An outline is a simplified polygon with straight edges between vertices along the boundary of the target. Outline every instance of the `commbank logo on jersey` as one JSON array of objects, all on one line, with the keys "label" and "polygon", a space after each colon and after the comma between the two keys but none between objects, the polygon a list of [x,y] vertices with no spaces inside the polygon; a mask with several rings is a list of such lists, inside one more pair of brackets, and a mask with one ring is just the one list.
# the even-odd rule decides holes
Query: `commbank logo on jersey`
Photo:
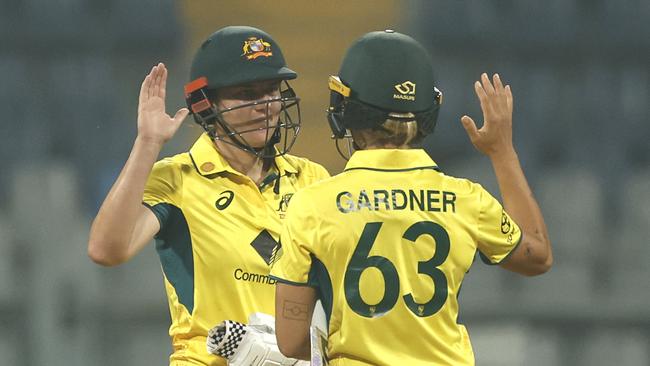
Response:
[{"label": "commbank logo on jersey", "polygon": [[251,242],[251,245],[268,265],[272,263],[274,256],[275,258],[276,253],[279,248],[279,244],[271,235],[267,230],[262,230],[258,236]]},{"label": "commbank logo on jersey", "polygon": [[416,84],[410,81],[405,81],[402,83],[394,86],[398,93],[394,94],[393,97],[395,99],[401,99],[406,100],[415,101],[415,92]]},{"label": "commbank logo on jersey", "polygon": [[282,257],[283,253],[283,248],[282,244],[280,240],[274,250],[270,259],[270,261],[269,265],[272,266]]},{"label": "commbank logo on jersey", "polygon": [[251,60],[260,57],[268,57],[273,55],[271,48],[271,43],[267,42],[260,38],[254,37],[250,37],[246,40],[245,40],[242,48],[244,53],[240,56],[245,56],[247,60]]}]

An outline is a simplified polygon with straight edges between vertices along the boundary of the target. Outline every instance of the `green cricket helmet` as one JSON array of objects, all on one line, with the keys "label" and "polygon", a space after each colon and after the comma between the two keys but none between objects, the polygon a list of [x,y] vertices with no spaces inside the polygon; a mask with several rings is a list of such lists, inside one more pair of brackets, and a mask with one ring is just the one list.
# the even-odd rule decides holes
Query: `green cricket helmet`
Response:
[{"label": "green cricket helmet", "polygon": [[330,105],[328,109],[328,119],[335,139],[346,137],[346,130],[374,128],[384,123],[389,116],[392,120],[417,121],[419,131],[423,135],[433,132],[442,100],[442,94],[435,86],[432,63],[430,58],[423,46],[409,36],[389,30],[366,33],[353,43],[345,55],[338,76],[330,76],[329,83],[331,94]]},{"label": "green cricket helmet", "polygon": [[[215,140],[219,140],[261,157],[271,157],[286,154],[293,145],[300,129],[300,118],[299,99],[286,81],[297,78],[297,74],[287,66],[282,52],[279,46],[269,34],[257,28],[246,26],[228,26],[217,31],[204,41],[195,54],[190,71],[190,81],[185,87],[185,96],[188,107],[194,118]],[[241,104],[233,108],[220,109],[215,102],[214,97],[221,88],[243,85],[267,80],[277,80],[282,82],[279,98],[255,100]],[[264,104],[267,112],[266,127],[239,131],[227,122],[228,113],[245,108],[250,108]],[[267,129],[267,138],[264,146],[251,146],[246,140],[245,133]],[[274,117],[268,114],[272,103],[277,103],[281,106],[277,124]],[[281,146],[275,147],[278,142],[282,142]]]}]

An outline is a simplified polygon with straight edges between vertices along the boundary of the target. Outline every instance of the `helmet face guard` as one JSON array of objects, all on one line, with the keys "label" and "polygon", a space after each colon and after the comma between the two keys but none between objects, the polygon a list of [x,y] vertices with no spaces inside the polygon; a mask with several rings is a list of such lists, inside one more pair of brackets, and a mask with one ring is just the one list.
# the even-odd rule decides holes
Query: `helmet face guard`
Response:
[{"label": "helmet face guard", "polygon": [[[288,83],[284,80],[284,87],[280,92],[280,98],[265,99],[242,104],[231,108],[219,109],[208,97],[207,81],[200,78],[186,85],[186,99],[188,107],[193,115],[196,122],[214,139],[238,148],[260,158],[271,158],[287,154],[294,144],[300,130],[301,121],[300,108],[299,104],[300,100]],[[258,107],[264,105],[265,116],[257,121],[247,121],[256,124],[262,120],[266,123],[260,127],[237,129],[227,122],[229,114],[248,108]],[[266,131],[265,142],[263,146],[253,146],[246,140],[246,134],[260,131]],[[279,107],[278,115],[274,116],[271,111]]]}]

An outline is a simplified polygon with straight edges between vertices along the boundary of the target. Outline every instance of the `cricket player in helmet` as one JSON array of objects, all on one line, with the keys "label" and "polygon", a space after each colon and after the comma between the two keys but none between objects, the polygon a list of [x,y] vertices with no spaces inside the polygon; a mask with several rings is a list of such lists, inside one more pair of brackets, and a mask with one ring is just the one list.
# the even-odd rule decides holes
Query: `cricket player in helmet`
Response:
[{"label": "cricket player in helmet", "polygon": [[458,320],[460,286],[477,253],[486,262],[523,275],[538,275],[549,270],[553,259],[544,220],[525,178],[512,143],[512,94],[496,74],[491,81],[485,73],[474,86],[484,113],[484,126],[478,130],[472,119],[464,115],[462,122],[475,146],[490,158],[498,179],[505,206],[476,183],[446,175],[418,144],[422,137],[433,130],[441,96],[434,83],[432,62],[423,47],[409,36],[391,31],[367,33],[350,47],[343,61],[339,75],[330,79],[332,101],[328,114],[334,137],[350,135],[357,147],[342,173],[306,188],[293,196],[282,234],[282,250],[270,274],[276,281],[276,333],[280,350],[287,356],[305,359],[310,356],[310,315],[317,298],[323,303],[328,323],[326,354],[331,366],[348,365],[474,365],[474,355],[467,330]]},{"label": "cricket player in helmet", "polygon": [[[442,102],[442,93],[434,84],[434,77],[427,52],[419,43],[404,35],[389,30],[380,35],[396,40],[391,45],[396,48],[390,51],[392,55],[402,55],[397,58],[387,56],[386,44],[360,39],[350,50],[343,61],[339,76],[330,76],[328,84],[330,91],[330,105],[327,111],[327,118],[338,148],[338,140],[345,138],[352,143],[349,131],[378,127],[389,118],[396,121],[417,121],[417,129],[413,138],[409,143],[414,146],[420,143],[425,136],[433,132],[437,121],[439,108]],[[351,150],[344,153],[338,150],[346,159]],[[362,47],[365,52],[354,52]],[[385,85],[392,85],[387,89]],[[380,75],[377,70],[382,70]]]},{"label": "cricket player in helmet", "polygon": [[[296,191],[328,176],[323,167],[306,159],[287,154],[298,132],[300,120],[297,110],[299,101],[286,82],[297,77],[287,66],[279,46],[268,33],[252,27],[232,26],[219,29],[201,45],[192,63],[190,79],[184,90],[188,108],[180,108],[173,117],[165,112],[167,69],[163,63],[156,64],[141,85],[138,113],[138,133],[128,160],[104,201],[92,225],[88,246],[89,258],[102,265],[113,266],[128,261],[155,238],[155,248],[160,259],[172,323],[169,330],[173,351],[170,357],[170,366],[200,365],[204,366],[266,364],[294,365],[297,361],[286,358],[277,350],[268,317],[259,314],[274,314],[274,281],[269,276],[270,266],[277,251],[281,222],[290,199]],[[155,162],[164,143],[171,139],[190,112],[205,131],[188,151]],[[238,338],[222,337],[227,333],[217,331],[222,324],[236,325]]]},{"label": "cricket player in helmet", "polygon": [[[197,51],[191,66],[191,82],[186,85],[185,90],[187,104],[195,119],[218,144],[228,144],[254,155],[265,158],[286,154],[293,145],[300,129],[300,118],[299,99],[289,85],[288,81],[296,78],[297,74],[287,67],[282,51],[269,34],[251,27],[227,27],[216,32],[207,39]],[[242,40],[238,35],[246,32],[247,39]],[[235,99],[246,103],[233,103],[228,101]],[[268,98],[258,98],[268,91]],[[247,113],[256,111],[260,113]]]}]

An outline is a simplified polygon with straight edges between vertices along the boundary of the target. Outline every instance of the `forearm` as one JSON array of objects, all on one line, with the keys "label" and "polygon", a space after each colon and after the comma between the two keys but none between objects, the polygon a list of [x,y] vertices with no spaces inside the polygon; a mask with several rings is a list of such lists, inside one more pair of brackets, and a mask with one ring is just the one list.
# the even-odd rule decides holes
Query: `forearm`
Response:
[{"label": "forearm", "polygon": [[553,262],[550,242],[542,214],[525,177],[512,142],[512,122],[513,100],[512,92],[509,85],[504,86],[498,74],[494,74],[491,81],[487,74],[483,73],[480,81],[474,82],[474,88],[481,105],[484,117],[484,125],[479,130],[471,117],[463,116],[461,121],[475,147],[490,158],[499,186],[506,211],[514,219],[521,229],[523,236],[519,244],[500,265],[504,268],[525,275],[535,275],[547,272]]},{"label": "forearm", "polygon": [[305,360],[309,359],[310,355],[310,340],[309,330],[311,318],[305,313],[304,317],[300,319],[292,314],[293,309],[300,307],[308,313],[308,305],[289,301],[283,301],[279,306],[283,309],[283,313],[276,314],[276,334],[279,348],[285,356]]},{"label": "forearm", "polygon": [[304,360],[308,360],[310,356],[310,329],[311,321],[316,300],[315,289],[305,286],[294,286],[278,283],[276,286],[276,335],[279,349],[285,356]]},{"label": "forearm", "polygon": [[490,156],[490,157],[502,197],[505,209],[522,230],[523,237],[518,254],[523,254],[528,264],[525,269],[518,268],[513,270],[526,274],[536,274],[545,272],[552,263],[552,251],[543,215],[529,185],[521,167],[519,159],[514,149],[510,149]]},{"label": "forearm", "polygon": [[130,257],[132,239],[142,205],[142,198],[146,182],[161,149],[162,144],[137,138],[130,155],[125,165],[101,206],[91,228],[88,246],[88,254],[95,262],[106,265],[113,265],[121,263]]}]

